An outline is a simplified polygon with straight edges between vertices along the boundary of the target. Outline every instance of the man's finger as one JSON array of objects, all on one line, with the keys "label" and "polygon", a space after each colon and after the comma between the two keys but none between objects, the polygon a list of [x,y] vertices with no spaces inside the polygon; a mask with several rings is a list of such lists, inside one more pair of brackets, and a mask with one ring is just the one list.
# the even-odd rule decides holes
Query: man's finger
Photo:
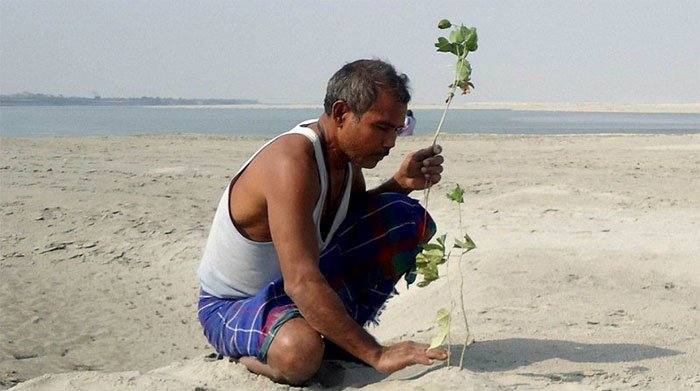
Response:
[{"label": "man's finger", "polygon": [[431,165],[429,166],[425,166],[421,167],[421,172],[425,174],[438,174],[443,172],[444,168],[442,165]]},{"label": "man's finger", "polygon": [[434,185],[440,182],[441,178],[441,175],[425,175],[425,179],[429,182],[430,186]]},{"label": "man's finger", "polygon": [[426,355],[427,357],[432,359],[443,360],[447,359],[447,353],[446,349],[438,347],[439,348],[434,348],[426,351]]},{"label": "man's finger", "polygon": [[423,160],[423,165],[424,167],[435,166],[440,166],[444,163],[444,159],[442,155],[437,155]]},{"label": "man's finger", "polygon": [[434,145],[436,146],[427,147],[419,150],[415,152],[414,156],[414,160],[421,161],[432,156],[439,155],[442,151],[442,147],[439,145]]}]

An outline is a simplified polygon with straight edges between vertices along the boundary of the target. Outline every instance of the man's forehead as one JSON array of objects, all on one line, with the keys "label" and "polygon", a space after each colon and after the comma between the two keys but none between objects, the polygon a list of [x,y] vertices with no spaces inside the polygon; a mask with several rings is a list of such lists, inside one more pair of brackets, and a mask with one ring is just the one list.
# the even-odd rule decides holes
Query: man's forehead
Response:
[{"label": "man's forehead", "polygon": [[388,126],[397,128],[404,126],[405,116],[405,110],[401,111],[390,111],[378,109],[379,110],[371,110],[367,112],[362,116],[361,120],[364,120],[371,124]]}]

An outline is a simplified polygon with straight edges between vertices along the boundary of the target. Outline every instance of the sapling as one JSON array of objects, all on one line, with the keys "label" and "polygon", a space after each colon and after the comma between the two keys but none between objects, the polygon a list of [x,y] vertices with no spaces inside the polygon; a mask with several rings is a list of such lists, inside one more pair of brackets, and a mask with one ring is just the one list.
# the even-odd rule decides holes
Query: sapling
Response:
[{"label": "sapling", "polygon": [[[462,95],[469,93],[474,86],[471,82],[471,76],[472,68],[466,56],[471,52],[478,50],[478,39],[476,28],[462,25],[454,27],[448,19],[442,19],[438,24],[438,28],[442,30],[453,27],[448,38],[440,36],[435,44],[438,52],[442,52],[451,53],[457,57],[453,82],[449,86],[449,90],[444,109],[433,138],[432,145],[434,147],[436,143],[447,114],[448,110],[458,88],[462,91]],[[426,209],[430,191],[430,186],[425,191],[425,199]]]},{"label": "sapling", "polygon": [[[442,30],[452,28],[448,38],[440,36],[435,44],[438,52],[451,53],[456,56],[455,73],[453,81],[449,86],[449,91],[445,103],[445,107],[437,127],[432,143],[433,147],[435,146],[448,110],[458,88],[466,95],[474,87],[471,81],[471,65],[466,58],[469,53],[477,50],[478,46],[476,28],[461,26],[453,26],[449,20],[443,19],[438,24],[438,28]],[[460,358],[460,368],[463,368],[463,361],[470,334],[464,302],[463,286],[464,282],[461,263],[463,255],[477,247],[467,233],[460,233],[460,238],[454,239],[453,247],[446,252],[446,234],[439,236],[434,243],[425,244],[423,250],[416,258],[416,273],[422,276],[423,280],[418,283],[418,287],[424,287],[439,278],[438,266],[445,263],[450,257],[453,249],[459,249],[460,303],[466,330],[466,335]],[[438,333],[432,341],[430,348],[441,346],[450,335],[451,311],[443,308],[439,310],[436,319],[438,326]],[[454,190],[447,194],[448,198],[458,204],[460,231],[462,231],[461,205],[464,201],[464,190],[458,183]],[[424,203],[427,214],[430,185],[424,191]]]},{"label": "sapling", "polygon": [[[471,82],[471,75],[472,69],[470,63],[466,58],[469,52],[475,52],[478,48],[478,38],[476,28],[460,25],[453,28],[449,35],[449,39],[441,36],[435,44],[438,52],[445,52],[454,54],[457,58],[455,66],[455,74],[454,81],[450,85],[445,107],[440,121],[433,139],[433,146],[436,142],[451,102],[454,97],[457,87],[461,90],[463,95],[468,93],[475,87]],[[446,19],[442,19],[438,24],[438,29],[447,29],[453,26],[450,21]]]},{"label": "sapling", "polygon": [[[462,265],[462,258],[468,252],[476,248],[475,243],[466,232],[463,232],[462,213],[461,206],[464,202],[464,189],[458,183],[451,192],[446,194],[449,199],[457,204],[460,236],[454,239],[452,248],[448,251],[446,245],[446,233],[436,238],[436,243],[428,243],[423,246],[423,251],[416,256],[416,273],[422,276],[423,280],[417,283],[418,287],[425,287],[439,278],[438,266],[445,263],[450,259],[453,249],[459,249],[459,257],[458,264],[460,279],[459,291],[461,312],[462,312],[466,335],[460,357],[460,368],[462,368],[464,357],[470,338],[470,333],[464,300],[464,283]],[[451,312],[443,308],[438,311],[435,321],[438,325],[438,333],[433,339],[429,349],[437,347],[443,344],[450,334]]]}]

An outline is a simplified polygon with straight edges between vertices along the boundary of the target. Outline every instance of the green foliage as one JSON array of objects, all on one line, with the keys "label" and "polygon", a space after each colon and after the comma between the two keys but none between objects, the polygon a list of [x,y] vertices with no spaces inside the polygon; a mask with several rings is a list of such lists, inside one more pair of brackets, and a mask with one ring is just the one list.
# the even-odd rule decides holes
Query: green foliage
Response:
[{"label": "green foliage", "polygon": [[[467,27],[463,25],[455,26],[447,19],[441,19],[437,27],[442,30],[452,28],[449,37],[440,36],[435,44],[438,52],[451,53],[457,57],[455,68],[455,77],[445,102],[445,107],[433,139],[433,146],[435,145],[456,89],[460,88],[464,95],[475,87],[470,80],[472,69],[470,63],[466,58],[468,54],[478,49],[478,39],[476,28]],[[424,246],[423,252],[416,257],[416,269],[405,277],[409,284],[415,281],[417,274],[421,274],[424,278],[417,286],[424,287],[439,278],[438,266],[446,262],[450,257],[451,251],[445,254],[445,234],[437,238],[437,244],[431,243]],[[461,265],[462,256],[477,247],[473,241],[466,232],[463,239],[455,238],[452,249],[461,249],[458,265],[460,276],[460,300],[466,331],[466,335],[460,360],[460,368],[463,368],[464,355],[468,344],[470,333],[464,303],[464,296],[463,292],[464,280]],[[430,349],[442,345],[449,334],[451,315],[451,310],[439,309],[436,321],[440,327],[439,334],[433,339]],[[447,194],[448,199],[457,203],[459,214],[459,224],[462,225],[461,206],[464,201],[464,190],[458,183],[454,190]],[[430,186],[425,189],[425,207],[427,211]]]},{"label": "green foliage", "polygon": [[[423,251],[416,256],[416,271],[406,274],[405,278],[409,285],[415,281],[417,275],[422,275],[422,280],[417,285],[423,288],[439,278],[439,273],[438,266],[448,261],[452,251],[447,252],[446,239],[447,234],[443,234],[433,242],[423,245]],[[461,249],[461,254],[466,253],[476,248],[474,241],[465,233],[464,238],[454,238],[453,248]],[[454,189],[446,194],[447,198],[459,205],[464,203],[464,189],[457,183]]]},{"label": "green foliage", "polygon": [[449,310],[444,308],[440,308],[437,312],[435,320],[438,326],[438,333],[433,339],[428,349],[432,349],[441,346],[445,341],[449,333],[451,321],[451,314]]},{"label": "green foliage", "polygon": [[439,278],[438,265],[445,263],[447,261],[447,257],[445,253],[445,241],[446,235],[442,235],[436,239],[437,243],[428,243],[423,246],[423,251],[416,256],[416,272],[422,276],[423,280],[416,285],[423,288]]},{"label": "green foliage", "polygon": [[442,30],[452,27],[449,37],[440,36],[435,44],[438,52],[442,52],[451,53],[457,56],[455,80],[450,86],[450,88],[460,88],[464,94],[468,93],[474,86],[470,80],[472,68],[466,58],[469,52],[475,52],[478,48],[478,37],[476,28],[462,25],[456,26],[446,19],[442,19],[438,24],[438,28]]},{"label": "green foliage", "polygon": [[452,192],[447,193],[447,198],[459,204],[465,203],[464,202],[464,189],[458,184],[456,184],[456,185]]},{"label": "green foliage", "polygon": [[454,248],[457,248],[462,249],[462,254],[463,254],[472,250],[476,248],[476,246],[474,242],[469,236],[469,235],[465,233],[464,240],[462,240],[455,238],[454,243]]},{"label": "green foliage", "polygon": [[442,19],[438,24],[438,28],[441,29],[446,29],[451,27],[452,25],[450,21],[446,19]]}]

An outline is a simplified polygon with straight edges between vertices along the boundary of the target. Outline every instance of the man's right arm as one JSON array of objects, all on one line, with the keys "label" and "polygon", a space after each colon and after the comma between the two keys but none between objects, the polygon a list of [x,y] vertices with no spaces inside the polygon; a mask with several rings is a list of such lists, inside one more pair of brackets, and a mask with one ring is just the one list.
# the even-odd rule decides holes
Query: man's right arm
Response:
[{"label": "man's right arm", "polygon": [[[371,365],[379,361],[382,346],[348,315],[342,302],[321,273],[318,264],[320,257],[315,224],[313,220],[313,211],[320,192],[316,163],[310,151],[290,156],[289,150],[305,150],[297,145],[289,145],[284,152],[275,154],[275,159],[268,159],[266,172],[270,173],[271,177],[265,180],[264,194],[267,202],[268,216],[271,236],[279,257],[286,292],[294,302],[309,325],[327,338]],[[289,140],[293,143],[300,140]]]},{"label": "man's right arm", "polygon": [[304,318],[311,327],[331,341],[381,372],[389,373],[415,363],[430,364],[432,359],[445,359],[447,354],[443,351],[433,351],[426,353],[427,345],[406,342],[388,347],[383,347],[378,342],[348,315],[342,302],[318,268],[319,252],[315,226],[312,215],[320,191],[316,165],[312,155],[290,156],[281,152],[268,162],[271,166],[266,170],[272,177],[266,179],[265,194],[268,210],[268,218],[273,242],[277,250],[287,293],[297,306]]}]

